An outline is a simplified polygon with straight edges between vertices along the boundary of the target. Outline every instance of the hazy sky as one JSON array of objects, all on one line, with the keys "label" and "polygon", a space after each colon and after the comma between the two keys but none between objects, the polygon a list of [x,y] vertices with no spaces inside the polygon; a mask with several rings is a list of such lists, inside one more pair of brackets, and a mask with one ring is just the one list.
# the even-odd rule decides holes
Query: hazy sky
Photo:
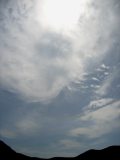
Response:
[{"label": "hazy sky", "polygon": [[95,148],[100,149],[112,145],[120,145],[120,67],[120,0],[0,0],[0,139],[4,140],[9,145],[19,152],[33,156],[43,157],[64,156],[75,156],[91,148]]}]

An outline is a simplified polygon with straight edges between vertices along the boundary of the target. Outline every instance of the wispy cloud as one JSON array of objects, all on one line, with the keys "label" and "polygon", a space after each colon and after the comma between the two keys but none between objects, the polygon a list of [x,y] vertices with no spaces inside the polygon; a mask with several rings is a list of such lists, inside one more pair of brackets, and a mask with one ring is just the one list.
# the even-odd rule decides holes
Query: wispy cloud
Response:
[{"label": "wispy cloud", "polygon": [[95,89],[95,93],[100,96],[106,96],[109,92],[109,91],[112,87],[112,85],[116,78],[117,80],[119,77],[119,67],[115,67],[108,76],[108,74],[105,74],[105,76],[107,76],[103,81],[100,86],[96,91]]},{"label": "wispy cloud", "polygon": [[33,135],[33,134],[38,132],[39,131],[40,133],[41,124],[38,124],[34,116],[34,118],[32,117],[26,117],[24,118],[23,118],[17,122],[16,121],[15,125],[18,135],[22,134],[25,135]]},{"label": "wispy cloud", "polygon": [[107,105],[112,103],[114,100],[115,99],[109,98],[101,98],[103,99],[99,99],[91,101],[89,105],[88,104],[87,109],[97,109],[101,107],[103,107]]},{"label": "wispy cloud", "polygon": [[[120,113],[120,101],[111,102],[111,100],[106,99],[106,106],[105,106],[101,108],[96,110],[96,107],[91,110],[86,109],[82,116],[79,119],[79,121],[81,121],[85,124],[89,123],[89,125],[81,127],[76,128],[70,131],[70,135],[75,136],[85,136],[89,138],[94,138],[101,137],[102,135],[110,133],[112,130],[120,127],[119,123]],[[110,104],[107,104],[109,100]],[[100,103],[96,103],[96,105],[98,104],[99,107],[99,104]],[[91,105],[91,104],[87,107],[89,108]],[[105,98],[104,101],[105,103]],[[99,99],[98,102],[100,101]],[[93,103],[95,102],[90,102]]]},{"label": "wispy cloud", "polygon": [[104,81],[101,86],[100,86],[98,90],[96,90],[96,94],[100,95],[101,96],[105,96],[108,92],[109,88],[110,89],[113,78],[112,76],[108,78],[104,80]]},{"label": "wispy cloud", "polygon": [[[35,3],[24,0],[18,3],[18,1],[12,6],[13,2],[3,5],[6,10],[2,10],[1,18],[4,19],[1,23],[0,32],[0,47],[1,51],[0,56],[0,84],[12,92],[14,92],[21,96],[25,99],[29,101],[48,101],[57,96],[61,91],[64,87],[68,86],[73,82],[79,81],[82,79],[85,72],[90,69],[90,64],[95,61],[101,62],[100,61],[111,47],[114,41],[113,36],[111,38],[111,34],[116,34],[117,28],[114,24],[118,21],[119,17],[116,13],[115,6],[110,10],[113,5],[112,1],[108,1],[103,3],[95,2],[93,6],[91,2],[93,1],[89,0],[89,6],[86,2],[87,11],[82,15],[80,15],[79,21],[76,30],[66,35],[61,32],[52,31],[49,29],[45,30],[42,26],[42,24],[35,19],[35,15],[38,17],[36,9],[38,9],[37,2],[39,1],[35,1]],[[18,16],[16,19],[14,15]],[[41,5],[42,7],[42,0]]]}]

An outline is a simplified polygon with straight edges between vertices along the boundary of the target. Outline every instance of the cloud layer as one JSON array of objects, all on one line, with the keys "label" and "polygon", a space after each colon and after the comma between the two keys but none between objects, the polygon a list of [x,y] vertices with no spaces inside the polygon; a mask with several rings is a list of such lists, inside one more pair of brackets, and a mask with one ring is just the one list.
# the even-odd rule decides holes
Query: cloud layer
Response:
[{"label": "cloud layer", "polygon": [[[56,0],[6,0],[0,0],[0,138],[2,139],[19,152],[33,156],[46,157],[61,156],[75,156],[91,148],[103,148],[113,144],[117,146],[120,142],[119,138],[120,128],[120,75],[120,34],[119,30],[120,22],[120,1],[118,0]],[[75,19],[72,18],[74,25],[70,25],[70,20],[66,24],[68,13],[72,13],[70,6],[75,5],[77,15],[72,15]],[[46,3],[50,14],[56,12],[49,22],[43,13],[43,9],[45,9]],[[59,14],[61,10],[56,7],[63,7],[64,3],[63,13]],[[65,13],[65,19],[60,19]],[[82,4],[80,7],[80,13],[78,2]],[[69,22],[70,26],[66,28]],[[56,21],[60,22],[56,25]],[[51,12],[50,8],[52,8],[52,13]]]},{"label": "cloud layer", "polygon": [[96,65],[108,52],[117,39],[113,36],[118,32],[119,18],[117,14],[118,9],[119,5],[111,0],[104,2],[99,1],[95,2],[91,0],[89,2],[86,2],[85,11],[79,17],[78,24],[72,32],[70,31],[66,34],[65,32],[57,31],[52,30],[48,28],[47,29],[43,28],[41,22],[36,20],[37,14],[38,4],[42,6],[42,1],[38,3],[38,1],[33,2],[33,1],[22,0],[21,2],[12,0],[6,3],[2,1],[1,6],[2,10],[1,11],[0,39],[0,84],[7,89],[20,95],[25,99],[29,101],[48,101],[53,98],[57,96],[64,88],[70,86],[71,82],[81,81],[85,72],[88,72],[88,68],[90,68],[90,64]]}]

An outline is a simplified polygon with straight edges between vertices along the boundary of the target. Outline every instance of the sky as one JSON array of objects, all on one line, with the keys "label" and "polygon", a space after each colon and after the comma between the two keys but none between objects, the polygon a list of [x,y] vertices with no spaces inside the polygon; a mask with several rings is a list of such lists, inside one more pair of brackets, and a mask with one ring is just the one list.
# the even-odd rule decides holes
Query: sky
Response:
[{"label": "sky", "polygon": [[120,0],[29,0],[0,0],[0,138],[18,152],[33,156],[48,158],[58,156],[76,156],[85,151],[92,148],[97,149],[101,149],[111,145],[120,145],[120,82],[120,17]]}]

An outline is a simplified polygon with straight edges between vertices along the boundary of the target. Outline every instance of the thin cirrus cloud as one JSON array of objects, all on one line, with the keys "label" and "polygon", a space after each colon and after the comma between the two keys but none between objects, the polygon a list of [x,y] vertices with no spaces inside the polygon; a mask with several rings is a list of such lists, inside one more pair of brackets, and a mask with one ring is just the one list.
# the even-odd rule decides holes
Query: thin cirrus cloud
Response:
[{"label": "thin cirrus cloud", "polygon": [[[105,95],[110,94],[110,90],[113,89],[111,90],[115,90],[116,84],[119,83],[119,65],[116,65],[113,69],[110,74],[105,74],[103,75],[107,76],[103,81],[100,86],[96,91],[95,89],[95,93],[100,96],[107,96]],[[114,88],[111,87],[114,85]],[[106,73],[105,71],[104,73]]]},{"label": "thin cirrus cloud", "polygon": [[38,20],[38,17],[43,18],[41,13],[36,11],[40,9],[37,4],[41,7],[44,6],[44,2],[35,0],[35,2],[31,1],[24,0],[20,2],[11,0],[11,1],[6,3],[2,1],[2,6],[5,10],[2,9],[0,18],[2,19],[0,27],[0,46],[1,50],[0,59],[0,82],[1,86],[12,92],[14,92],[21,96],[24,99],[28,101],[37,101],[41,102],[48,101],[57,96],[64,88],[69,86],[73,83],[77,81],[81,81],[83,79],[85,72],[88,72],[91,61],[92,63],[97,57],[97,63],[101,63],[100,62],[108,52],[116,38],[111,36],[115,34],[118,30],[118,25],[114,25],[114,23],[119,23],[118,20],[119,18],[116,11],[117,5],[112,8],[112,12],[110,12],[112,7],[114,3],[112,0],[101,3],[100,1],[94,2],[91,0],[85,2],[83,12],[79,15],[79,19],[76,25],[75,29],[69,30],[66,35],[65,31],[51,29],[51,27],[43,28],[42,23],[45,23]]},{"label": "thin cirrus cloud", "polygon": [[[56,0],[8,0],[10,1],[0,0],[0,137],[17,151],[33,156],[46,157],[61,156],[75,156],[91,148],[102,148],[109,145],[115,145],[119,144],[119,136],[120,128],[119,121],[120,110],[119,91],[120,85],[119,81],[120,39],[119,33],[120,20],[119,15],[120,9],[120,4],[119,0]],[[70,12],[74,8],[74,12]]]},{"label": "thin cirrus cloud", "polygon": [[[92,110],[86,109],[83,114],[84,115],[79,118],[79,121],[83,121],[85,123],[83,124],[89,123],[89,126],[86,127],[86,126],[76,128],[71,130],[70,133],[71,136],[82,136],[82,135],[87,137],[88,138],[92,138],[92,139],[100,137],[106,134],[110,133],[111,130],[115,129],[120,127],[119,122],[120,110],[119,105],[120,107],[120,101],[111,102],[111,100],[110,99],[102,100],[103,99],[96,101],[96,107],[93,109]],[[102,108],[98,108],[99,104],[100,101],[104,101]],[[88,106],[88,108],[91,108],[91,102]],[[105,106],[105,102],[106,100],[106,104]],[[114,122],[117,121],[117,123]],[[93,103],[95,103],[94,101]]]}]

